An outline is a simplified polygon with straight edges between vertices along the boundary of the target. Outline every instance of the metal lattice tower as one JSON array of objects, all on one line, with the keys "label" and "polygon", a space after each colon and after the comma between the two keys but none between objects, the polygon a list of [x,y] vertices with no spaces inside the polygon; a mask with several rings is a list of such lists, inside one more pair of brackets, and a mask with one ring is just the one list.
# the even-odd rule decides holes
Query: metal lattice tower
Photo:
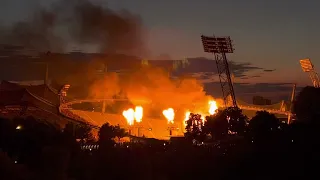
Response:
[{"label": "metal lattice tower", "polygon": [[[230,105],[233,107],[237,107],[237,104],[230,72],[229,65],[227,60],[226,53],[233,53],[234,49],[233,48],[232,41],[229,36],[227,37],[217,37],[213,36],[211,37],[202,35],[201,37],[204,50],[204,52],[211,53],[213,53],[215,58],[216,63],[220,82],[223,95],[223,99],[226,107]],[[229,100],[229,96],[230,98],[232,100]]]},{"label": "metal lattice tower", "polygon": [[293,87],[291,97],[289,110],[290,112],[288,115],[287,123],[290,124],[293,116],[292,112],[293,110],[293,103],[295,98],[296,92],[296,84],[293,84]]},{"label": "metal lattice tower", "polygon": [[300,62],[302,69],[304,72],[308,73],[314,87],[319,88],[320,86],[320,81],[318,75],[315,70],[313,65],[310,59],[304,59],[300,60]]}]

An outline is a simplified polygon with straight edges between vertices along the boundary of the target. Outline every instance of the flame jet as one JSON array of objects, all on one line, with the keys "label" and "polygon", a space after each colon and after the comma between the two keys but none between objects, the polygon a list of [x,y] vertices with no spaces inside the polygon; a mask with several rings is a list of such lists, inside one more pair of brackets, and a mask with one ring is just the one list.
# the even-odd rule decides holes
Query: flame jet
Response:
[{"label": "flame jet", "polygon": [[165,110],[163,110],[163,114],[168,121],[169,124],[173,124],[174,123],[175,113],[173,109],[174,108],[169,108]]},{"label": "flame jet", "polygon": [[123,114],[123,115],[127,121],[128,125],[131,126],[134,124],[135,114],[134,110],[131,108],[127,110],[124,110],[122,114]]},{"label": "flame jet", "polygon": [[135,120],[138,124],[139,123],[142,121],[143,115],[143,107],[141,106],[136,106],[135,109],[131,108],[128,109],[123,111],[123,115],[127,121],[128,125],[131,126],[135,123],[134,122]]},{"label": "flame jet", "polygon": [[143,110],[142,106],[136,106],[135,108],[134,117],[136,122],[139,123],[142,121],[143,115]]},{"label": "flame jet", "polygon": [[216,101],[212,100],[210,101],[209,102],[209,114],[211,115],[215,114],[218,108],[217,103]]}]

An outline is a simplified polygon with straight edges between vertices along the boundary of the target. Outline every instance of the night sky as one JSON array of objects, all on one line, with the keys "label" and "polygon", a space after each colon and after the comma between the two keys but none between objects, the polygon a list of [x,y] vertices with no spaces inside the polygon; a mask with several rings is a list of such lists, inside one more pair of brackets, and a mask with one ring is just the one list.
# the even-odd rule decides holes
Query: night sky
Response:
[{"label": "night sky", "polygon": [[[144,0],[91,0],[97,2],[116,10],[125,9],[140,15],[143,20],[147,33],[145,39],[148,45],[149,54],[147,58],[155,58],[162,54],[167,54],[173,59],[179,59],[187,57],[211,57],[203,52],[200,39],[200,34],[209,35],[229,35],[234,41],[236,52],[228,57],[230,60],[240,63],[251,63],[253,66],[262,68],[269,71],[258,71],[254,69],[248,73],[252,78],[235,80],[241,83],[245,82],[254,83],[291,83],[295,82],[302,86],[312,84],[307,75],[302,72],[298,60],[307,57],[311,58],[316,68],[320,66],[320,55],[317,51],[319,46],[317,44],[320,39],[318,32],[320,32],[320,24],[318,20],[320,16],[320,1],[312,0],[205,0],[178,0],[166,1]],[[55,0],[15,0],[3,0],[0,9],[1,22],[4,24],[9,24],[14,21],[20,20],[28,16],[33,9],[38,6],[47,6]]]}]

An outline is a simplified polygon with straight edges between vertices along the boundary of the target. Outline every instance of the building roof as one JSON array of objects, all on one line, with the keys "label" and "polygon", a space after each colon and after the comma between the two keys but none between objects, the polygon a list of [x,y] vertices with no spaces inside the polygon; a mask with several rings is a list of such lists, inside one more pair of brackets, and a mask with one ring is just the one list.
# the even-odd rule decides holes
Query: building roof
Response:
[{"label": "building roof", "polygon": [[52,92],[56,90],[54,90],[50,87],[46,85],[42,84],[43,85],[21,85],[17,83],[13,83],[8,81],[1,81],[0,88],[1,98],[0,102],[5,102],[5,101],[9,102],[9,99],[17,99],[14,101],[24,101],[27,99],[38,99],[38,101],[42,101],[48,104],[50,104],[57,107],[59,104],[59,97],[56,92]]}]

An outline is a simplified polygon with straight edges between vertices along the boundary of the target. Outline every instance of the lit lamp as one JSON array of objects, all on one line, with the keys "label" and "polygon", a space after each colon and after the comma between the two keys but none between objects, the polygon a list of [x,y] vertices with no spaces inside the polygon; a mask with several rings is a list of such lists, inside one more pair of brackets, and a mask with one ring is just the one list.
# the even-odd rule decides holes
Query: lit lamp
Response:
[{"label": "lit lamp", "polygon": [[311,61],[310,59],[302,59],[301,61],[300,59],[300,63],[302,70],[306,73],[308,73],[314,87],[320,87],[320,82],[319,77],[316,71],[315,70],[314,66]]}]

